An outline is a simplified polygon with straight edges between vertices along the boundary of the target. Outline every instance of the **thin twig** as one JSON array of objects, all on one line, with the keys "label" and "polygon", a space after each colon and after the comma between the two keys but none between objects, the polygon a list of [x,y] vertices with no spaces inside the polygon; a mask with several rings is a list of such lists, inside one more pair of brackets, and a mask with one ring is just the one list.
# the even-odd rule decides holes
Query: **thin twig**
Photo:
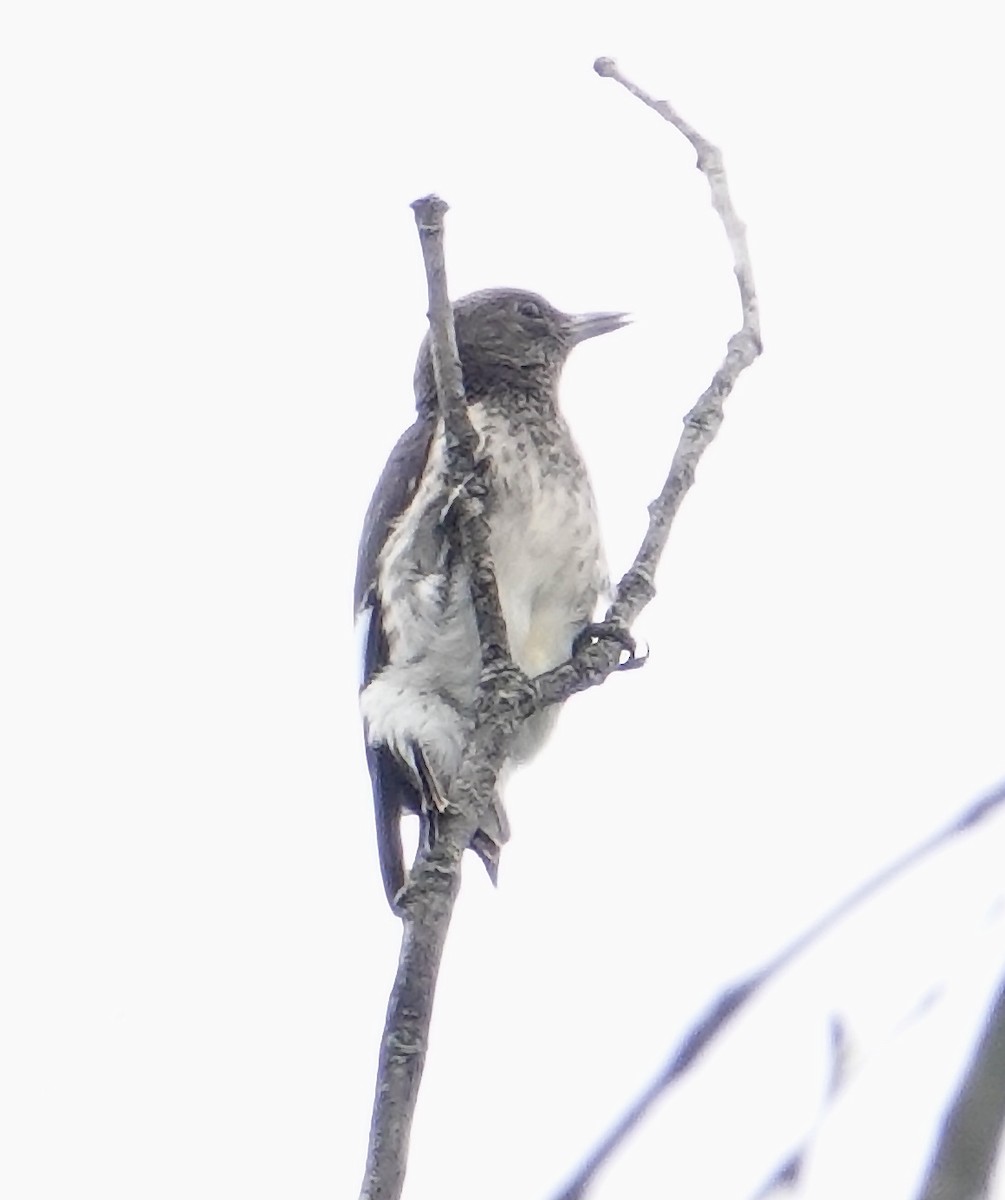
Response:
[{"label": "thin twig", "polygon": [[435,194],[412,202],[425,267],[429,301],[430,342],[440,407],[444,422],[446,469],[457,520],[461,554],[471,574],[473,603],[481,647],[483,666],[510,663],[507,633],[501,608],[489,546],[489,532],[476,475],[477,436],[468,415],[451,302],[447,286],[444,247],[444,217],[450,206]]},{"label": "thin twig", "polygon": [[779,1166],[750,1200],[769,1200],[787,1191],[792,1192],[797,1188],[802,1177],[810,1143],[828,1108],[848,1080],[848,1036],[844,1024],[839,1016],[833,1015],[831,1019],[831,1068],[830,1077],[816,1124],[800,1146],[795,1149],[785,1162]]},{"label": "thin twig", "polygon": [[[661,493],[649,506],[649,525],[635,560],[618,585],[615,601],[607,613],[607,620],[628,629],[655,595],[654,577],[674,520],[684,498],[694,481],[697,464],[715,437],[724,419],[723,405],[741,373],[762,351],[758,306],[745,228],[737,215],[729,193],[721,152],[686,123],[667,102],[655,100],[624,76],[611,58],[598,58],[593,66],[599,75],[612,78],[675,126],[696,149],[698,169],[707,177],[713,206],[722,221],[732,251],[743,320],[740,328],[728,341],[726,354],[709,385],[684,420],[684,427]],[[611,639],[584,648],[576,657],[535,681],[544,704],[560,703],[573,694],[603,682],[617,667],[621,646]]]},{"label": "thin twig", "polygon": [[722,994],[688,1032],[657,1076],[630,1106],[553,1200],[581,1200],[597,1173],[661,1097],[694,1065],[720,1032],[734,1020],[756,994],[834,927],[890,883],[957,836],[972,829],[1005,803],[1004,785],[973,804],[955,820],[862,885],[796,938],[767,964]]}]

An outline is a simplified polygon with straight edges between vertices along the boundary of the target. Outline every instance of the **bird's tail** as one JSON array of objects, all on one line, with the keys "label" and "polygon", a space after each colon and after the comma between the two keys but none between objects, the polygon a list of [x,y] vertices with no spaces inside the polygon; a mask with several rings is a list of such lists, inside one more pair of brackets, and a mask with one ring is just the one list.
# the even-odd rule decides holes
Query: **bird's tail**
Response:
[{"label": "bird's tail", "polygon": [[379,865],[386,895],[390,907],[396,911],[396,899],[405,884],[404,857],[401,836],[401,816],[403,808],[415,811],[418,805],[414,787],[403,770],[399,760],[383,745],[371,746],[368,742],[366,750],[372,783]]},{"label": "bird's tail", "polygon": [[[407,880],[401,834],[402,812],[417,812],[420,818],[420,848],[430,848],[436,842],[438,809],[445,806],[445,797],[438,805],[434,799],[440,795],[438,788],[426,795],[428,784],[424,777],[429,770],[421,751],[415,748],[425,770],[412,771],[385,745],[366,745],[372,781],[379,864],[388,902],[393,911],[397,911],[397,899]],[[470,846],[482,861],[494,886],[497,882],[501,848],[510,838],[510,826],[498,791],[480,825],[471,838]]]}]

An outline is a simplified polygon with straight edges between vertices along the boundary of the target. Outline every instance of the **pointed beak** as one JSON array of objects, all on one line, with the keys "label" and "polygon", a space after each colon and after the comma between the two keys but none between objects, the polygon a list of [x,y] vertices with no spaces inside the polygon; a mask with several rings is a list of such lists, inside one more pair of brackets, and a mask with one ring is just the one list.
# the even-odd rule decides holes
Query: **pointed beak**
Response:
[{"label": "pointed beak", "polygon": [[571,343],[574,346],[588,339],[619,329],[630,323],[631,319],[630,314],[614,312],[599,312],[569,316],[567,320]]}]

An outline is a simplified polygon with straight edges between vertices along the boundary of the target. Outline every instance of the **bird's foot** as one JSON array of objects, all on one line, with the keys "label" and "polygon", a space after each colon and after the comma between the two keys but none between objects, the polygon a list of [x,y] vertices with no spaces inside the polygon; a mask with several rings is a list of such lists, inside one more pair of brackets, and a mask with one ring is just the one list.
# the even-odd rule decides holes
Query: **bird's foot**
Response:
[{"label": "bird's foot", "polygon": [[624,625],[614,619],[588,624],[575,638],[572,649],[573,657],[590,645],[605,640],[615,641],[628,656],[625,660],[619,663],[616,669],[620,671],[625,670],[636,669],[644,665],[648,657],[648,651],[642,655],[638,655],[635,639]]},{"label": "bird's foot", "polygon": [[534,681],[507,656],[484,664],[480,680],[480,690],[493,712],[499,715],[506,713],[515,713],[523,718],[530,716],[536,709],[538,694]]}]

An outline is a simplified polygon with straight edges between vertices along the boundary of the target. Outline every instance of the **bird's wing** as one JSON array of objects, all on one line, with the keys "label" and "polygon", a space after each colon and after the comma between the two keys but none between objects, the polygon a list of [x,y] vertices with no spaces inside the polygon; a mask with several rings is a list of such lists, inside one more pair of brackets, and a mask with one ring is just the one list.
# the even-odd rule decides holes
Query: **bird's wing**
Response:
[{"label": "bird's wing", "polygon": [[[393,524],[410,505],[424,471],[436,420],[421,417],[403,434],[392,451],[378,483],[365,518],[358,553],[354,600],[361,655],[361,688],[365,687],[388,661],[388,644],[376,586],[379,557]],[[404,883],[404,864],[400,830],[400,816],[402,809],[421,813],[423,807],[416,782],[406,765],[385,744],[371,745],[366,737],[366,755],[372,783],[379,861],[387,898],[391,904]]]},{"label": "bird's wing", "polygon": [[365,607],[375,587],[378,559],[392,525],[411,503],[424,470],[435,425],[435,420],[420,418],[400,437],[389,457],[376,487],[365,518],[358,553],[354,600],[357,614]]}]

